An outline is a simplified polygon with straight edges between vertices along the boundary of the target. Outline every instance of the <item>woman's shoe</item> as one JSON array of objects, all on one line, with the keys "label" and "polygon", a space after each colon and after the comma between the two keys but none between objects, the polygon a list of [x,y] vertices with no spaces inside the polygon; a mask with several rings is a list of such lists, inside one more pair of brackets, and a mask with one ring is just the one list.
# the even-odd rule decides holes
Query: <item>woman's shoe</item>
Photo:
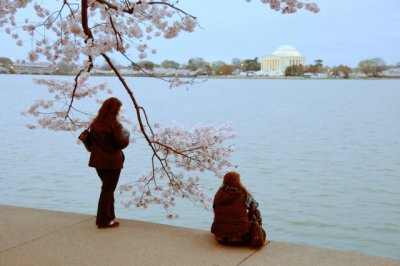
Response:
[{"label": "woman's shoe", "polygon": [[120,223],[117,221],[111,221],[108,225],[100,226],[98,226],[98,228],[103,229],[107,228],[111,228],[118,227]]}]

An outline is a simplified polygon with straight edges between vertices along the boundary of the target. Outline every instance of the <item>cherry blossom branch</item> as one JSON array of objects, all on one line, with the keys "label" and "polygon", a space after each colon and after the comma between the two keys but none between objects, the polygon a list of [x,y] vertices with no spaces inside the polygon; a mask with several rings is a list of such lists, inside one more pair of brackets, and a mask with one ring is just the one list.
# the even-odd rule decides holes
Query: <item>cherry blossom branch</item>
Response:
[{"label": "cherry blossom branch", "polygon": [[[107,6],[108,7],[115,10],[118,10],[118,6],[115,5],[107,1],[103,0],[96,0],[96,2],[100,3]],[[122,11],[129,14],[133,14],[134,10],[133,6],[132,8],[122,9]],[[140,1],[139,2],[140,4]]]},{"label": "cherry blossom branch", "polygon": [[68,117],[73,104],[74,99],[76,91],[78,87],[78,78],[79,78],[81,74],[84,70],[83,69],[78,72],[78,73],[75,77],[74,81],[74,86],[72,91],[70,103],[68,109],[66,113],[66,118]]},{"label": "cherry blossom branch", "polygon": [[[92,31],[91,30],[88,26],[87,5],[87,0],[82,0],[82,9],[81,13],[82,17],[82,26],[86,35],[88,36],[88,39],[86,39],[87,42],[89,39],[93,39]],[[76,91],[78,87],[78,80],[84,70],[82,68],[75,77],[75,80],[73,90],[71,94],[71,100],[68,109],[66,113],[66,119],[69,115],[69,113],[72,107]],[[91,56],[90,55],[88,56],[89,60],[89,65],[86,72],[89,74],[93,66],[93,60]],[[63,8],[64,6],[66,1],[64,1]]]},{"label": "cherry blossom branch", "polygon": [[145,120],[152,135],[154,135],[153,129],[152,128],[149,122],[147,114],[144,108],[143,107],[139,107],[140,109],[143,113],[145,117]]},{"label": "cherry blossom branch", "polygon": [[152,1],[154,2],[149,2],[146,4],[153,5],[157,4],[160,5],[165,5],[169,7],[178,11],[183,14],[191,17],[196,20],[197,20],[197,17],[194,16],[186,12],[172,4],[166,2],[162,2]]},{"label": "cherry blossom branch", "polygon": [[54,12],[49,16],[48,17],[45,21],[42,21],[44,22],[38,25],[40,26],[44,25],[49,21],[50,21],[51,18],[52,20],[53,15],[57,14],[57,15],[53,20],[51,23],[52,23],[58,19],[60,17],[65,5],[66,5],[66,1],[64,1],[59,11],[56,11]]},{"label": "cherry blossom branch", "polygon": [[73,11],[70,2],[69,4],[67,0],[64,0],[64,5],[65,3],[68,7],[70,11],[70,13],[75,20],[75,12],[76,14],[78,10],[74,11],[74,9]]},{"label": "cherry blossom branch", "polygon": [[[116,48],[119,52],[122,48],[123,50],[122,42],[123,44],[123,40],[121,36],[121,33],[116,29],[112,18],[110,14],[109,19],[110,23],[114,32],[115,37],[116,41]],[[121,45],[118,43],[121,42]]]},{"label": "cherry blossom branch", "polygon": [[[87,37],[85,40],[85,43],[87,43],[89,39],[92,39],[93,41],[93,35],[91,30],[88,25],[88,1],[86,0],[82,0],[81,13],[82,25],[84,32]],[[92,62],[92,60],[89,61]]]},{"label": "cherry blossom branch", "polygon": [[177,87],[182,85],[186,85],[189,86],[194,84],[204,82],[204,80],[195,82],[195,78],[191,78],[193,79],[183,81],[177,77],[173,78],[174,79],[169,79],[155,75],[146,71],[145,69],[135,62],[123,52],[121,51],[119,51],[121,55],[123,55],[131,64],[132,65],[141,71],[145,76],[154,78],[170,83],[170,87]]},{"label": "cherry blossom branch", "polygon": [[[145,4],[150,5],[164,5],[169,7],[185,15],[191,16],[192,18],[196,20],[197,18],[172,4],[165,2],[151,1],[153,2],[148,2]],[[103,0],[97,0],[95,1],[105,5],[109,8],[116,10],[118,10],[118,6],[115,5],[107,1]],[[128,7],[130,8],[122,9],[122,11],[129,14],[133,14],[135,9],[133,8],[135,7]],[[143,3],[140,1],[139,1],[134,5],[141,4]],[[126,4],[131,2],[129,1],[125,1]]]}]

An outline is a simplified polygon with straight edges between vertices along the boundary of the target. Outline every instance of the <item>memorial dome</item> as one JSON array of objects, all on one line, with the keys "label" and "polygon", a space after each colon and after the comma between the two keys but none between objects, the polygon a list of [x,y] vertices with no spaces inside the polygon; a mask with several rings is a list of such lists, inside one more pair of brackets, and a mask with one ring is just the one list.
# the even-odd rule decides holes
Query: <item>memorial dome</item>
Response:
[{"label": "memorial dome", "polygon": [[293,47],[289,45],[280,45],[273,53],[273,55],[277,56],[286,57],[301,57],[301,54]]}]

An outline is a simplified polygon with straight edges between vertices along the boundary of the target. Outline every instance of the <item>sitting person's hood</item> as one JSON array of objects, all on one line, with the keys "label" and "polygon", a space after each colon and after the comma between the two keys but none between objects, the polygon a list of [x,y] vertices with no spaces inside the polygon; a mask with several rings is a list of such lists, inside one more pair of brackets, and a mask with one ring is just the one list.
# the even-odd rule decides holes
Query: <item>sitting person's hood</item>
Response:
[{"label": "sitting person's hood", "polygon": [[243,197],[244,191],[235,187],[224,185],[226,186],[221,187],[220,190],[217,195],[216,199],[220,204],[227,205],[231,204],[231,203],[240,198],[241,198],[242,195]]}]

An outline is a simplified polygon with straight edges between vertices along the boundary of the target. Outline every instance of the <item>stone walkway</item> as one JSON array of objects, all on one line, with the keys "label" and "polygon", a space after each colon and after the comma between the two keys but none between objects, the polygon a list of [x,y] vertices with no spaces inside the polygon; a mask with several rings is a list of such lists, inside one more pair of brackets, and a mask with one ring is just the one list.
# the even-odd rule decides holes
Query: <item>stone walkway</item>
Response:
[{"label": "stone walkway", "polygon": [[327,265],[372,265],[400,266],[400,260],[393,260],[352,253],[272,241],[260,250],[253,249],[246,247],[228,247],[219,245],[209,232],[184,228],[130,220],[121,220],[121,227],[110,229],[99,229],[94,225],[96,217],[78,214],[5,206],[0,205],[1,218],[0,223],[0,266],[21,265],[25,266],[34,265],[46,266],[69,265],[108,265],[203,265],[215,266],[220,265],[294,265],[298,266]]}]

